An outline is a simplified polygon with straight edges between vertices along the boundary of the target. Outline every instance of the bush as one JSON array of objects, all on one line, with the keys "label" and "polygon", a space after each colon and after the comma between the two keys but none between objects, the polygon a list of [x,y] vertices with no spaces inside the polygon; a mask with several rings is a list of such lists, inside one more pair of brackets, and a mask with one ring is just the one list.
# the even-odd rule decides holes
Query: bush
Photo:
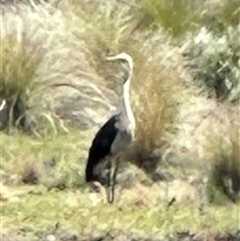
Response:
[{"label": "bush", "polygon": [[190,30],[195,29],[200,20],[200,14],[204,1],[180,0],[149,0],[151,1],[144,0],[139,1],[141,8],[140,19],[139,26],[145,28],[162,27],[167,30],[171,32],[174,37],[178,37],[183,34]]},{"label": "bush", "polygon": [[[239,50],[240,46],[239,37],[240,33],[239,16],[239,1],[221,1],[221,3],[212,1],[191,1],[183,0],[179,1],[175,0],[167,1],[163,0],[159,1],[151,0],[152,1],[141,0],[139,3],[141,7],[140,13],[139,27],[152,28],[152,26],[163,27],[175,36],[178,37],[177,41],[183,41],[183,49],[185,49],[184,55],[187,56],[189,66],[192,71],[195,82],[202,91],[207,93],[208,97],[216,98],[221,101],[226,100],[231,102],[235,102],[239,100],[240,91]],[[180,34],[182,38],[178,38]]]},{"label": "bush", "polygon": [[227,149],[222,146],[221,143],[218,146],[218,152],[214,155],[212,164],[212,168],[210,174],[208,189],[208,194],[210,201],[219,204],[224,203],[224,200],[230,200],[233,202],[240,202],[240,154],[239,135],[239,131],[238,131],[231,135],[230,140],[230,145]]},{"label": "bush", "polygon": [[217,31],[221,30],[222,27],[227,26],[236,26],[239,24],[240,16],[239,14],[240,10],[239,5],[239,1],[237,0],[232,0],[230,1],[226,0],[223,0],[219,1],[206,1],[205,4],[205,10],[202,15],[201,25],[204,26],[208,26],[211,31]]},{"label": "bush", "polygon": [[132,150],[132,160],[136,165],[149,173],[154,179],[157,178],[163,179],[164,178],[160,173],[160,176],[156,175],[156,171],[161,161],[161,154],[169,145],[165,134],[172,131],[176,123],[177,109],[176,99],[172,91],[177,89],[181,91],[175,75],[167,75],[165,68],[159,69],[158,65],[142,63],[138,61],[138,66],[135,70],[135,78],[137,82],[134,86],[134,90],[137,95],[132,100],[134,106],[137,125],[136,132],[136,140]]},{"label": "bush", "polygon": [[2,61],[0,69],[0,95],[1,99],[6,101],[6,106],[1,112],[1,117],[2,127],[10,130],[12,126],[17,126],[21,128],[26,131],[30,131],[30,126],[28,114],[28,107],[29,100],[32,96],[33,92],[36,87],[36,83],[34,80],[39,66],[42,60],[42,56],[37,53],[35,47],[31,46],[30,48],[28,40],[22,38],[22,42],[18,41],[11,35],[7,35],[2,39],[1,44],[2,55],[1,60]]},{"label": "bush", "polygon": [[207,93],[208,97],[215,98],[221,101],[227,100],[231,102],[235,102],[239,100],[240,94],[240,75],[239,64],[240,56],[239,52],[240,44],[239,40],[240,30],[240,25],[234,27],[230,26],[226,26],[220,33],[213,32],[204,27],[200,30],[199,34],[190,41],[185,52],[196,83],[203,91]]}]

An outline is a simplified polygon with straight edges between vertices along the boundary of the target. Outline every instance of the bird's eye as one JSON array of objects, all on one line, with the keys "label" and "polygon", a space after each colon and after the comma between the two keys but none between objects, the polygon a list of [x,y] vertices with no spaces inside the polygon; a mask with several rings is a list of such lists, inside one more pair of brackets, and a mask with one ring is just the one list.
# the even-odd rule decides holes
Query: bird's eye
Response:
[{"label": "bird's eye", "polygon": [[122,65],[128,65],[128,63],[125,59],[121,59],[120,62]]}]

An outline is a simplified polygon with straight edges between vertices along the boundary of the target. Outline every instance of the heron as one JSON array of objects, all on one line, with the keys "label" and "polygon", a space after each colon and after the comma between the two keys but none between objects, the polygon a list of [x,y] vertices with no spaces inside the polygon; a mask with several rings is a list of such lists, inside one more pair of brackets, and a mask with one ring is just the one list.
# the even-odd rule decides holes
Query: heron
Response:
[{"label": "heron", "polygon": [[108,183],[107,200],[110,204],[114,202],[114,191],[116,182],[116,178],[119,165],[122,156],[128,149],[131,145],[134,139],[135,125],[135,120],[133,112],[130,103],[130,84],[133,71],[133,62],[132,58],[129,54],[125,53],[120,53],[118,55],[106,58],[107,61],[119,61],[124,64],[124,73],[123,92],[119,100],[119,108],[118,112],[105,122],[105,124],[99,129],[94,138],[91,146],[89,150],[86,168],[85,171],[85,179],[87,183],[95,181],[98,181],[94,171],[97,164],[107,161],[108,173],[107,179]]}]

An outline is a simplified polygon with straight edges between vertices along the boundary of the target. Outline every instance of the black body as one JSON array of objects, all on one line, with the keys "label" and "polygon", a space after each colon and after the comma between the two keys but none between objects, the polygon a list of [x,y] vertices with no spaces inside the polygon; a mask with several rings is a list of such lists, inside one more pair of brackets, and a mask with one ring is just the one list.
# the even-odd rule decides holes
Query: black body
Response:
[{"label": "black body", "polygon": [[102,161],[109,155],[111,155],[111,148],[112,144],[117,136],[118,130],[115,125],[116,123],[119,119],[119,115],[115,115],[109,119],[100,129],[93,140],[89,153],[85,172],[85,176],[86,182],[97,181],[97,177],[94,176],[94,167],[100,163]]}]

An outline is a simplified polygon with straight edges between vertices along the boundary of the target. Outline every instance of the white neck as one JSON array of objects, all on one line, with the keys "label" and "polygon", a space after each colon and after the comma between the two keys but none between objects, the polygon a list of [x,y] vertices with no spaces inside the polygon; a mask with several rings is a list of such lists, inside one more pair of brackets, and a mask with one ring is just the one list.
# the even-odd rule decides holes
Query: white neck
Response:
[{"label": "white neck", "polygon": [[135,128],[135,119],[131,108],[130,101],[130,87],[131,73],[130,73],[128,78],[123,87],[123,106],[124,104],[123,108],[125,108],[126,113],[127,117],[130,122],[130,128],[134,130]]}]

